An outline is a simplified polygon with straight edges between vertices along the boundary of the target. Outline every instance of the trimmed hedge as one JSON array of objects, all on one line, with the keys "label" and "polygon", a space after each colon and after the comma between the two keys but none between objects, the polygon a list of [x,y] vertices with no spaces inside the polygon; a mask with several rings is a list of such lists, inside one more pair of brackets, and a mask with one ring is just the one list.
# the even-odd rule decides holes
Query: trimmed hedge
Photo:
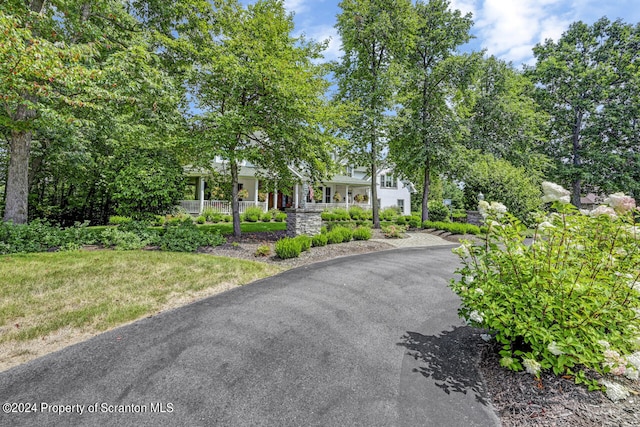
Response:
[{"label": "trimmed hedge", "polygon": [[446,231],[450,232],[454,234],[469,234],[480,235],[486,232],[486,227],[479,227],[475,225],[471,224],[461,223],[447,222],[443,222],[425,221],[423,224],[423,228],[432,228]]},{"label": "trimmed hedge", "polygon": [[284,259],[295,258],[299,256],[302,251],[302,245],[301,241],[296,238],[291,238],[287,237],[277,241],[275,244],[275,252],[279,258]]}]

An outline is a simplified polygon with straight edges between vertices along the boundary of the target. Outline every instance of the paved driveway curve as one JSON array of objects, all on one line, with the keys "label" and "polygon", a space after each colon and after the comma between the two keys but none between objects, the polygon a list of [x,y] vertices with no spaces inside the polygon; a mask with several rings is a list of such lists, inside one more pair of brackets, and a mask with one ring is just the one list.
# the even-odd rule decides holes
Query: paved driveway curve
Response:
[{"label": "paved driveway curve", "polygon": [[348,257],[299,268],[120,328],[0,374],[0,403],[14,402],[13,410],[37,409],[38,413],[0,413],[0,425],[79,425],[300,426],[498,426],[498,420],[484,400],[483,386],[473,366],[479,337],[469,328],[463,327],[456,313],[458,301],[446,286],[457,263],[448,246],[424,248],[408,248]]}]

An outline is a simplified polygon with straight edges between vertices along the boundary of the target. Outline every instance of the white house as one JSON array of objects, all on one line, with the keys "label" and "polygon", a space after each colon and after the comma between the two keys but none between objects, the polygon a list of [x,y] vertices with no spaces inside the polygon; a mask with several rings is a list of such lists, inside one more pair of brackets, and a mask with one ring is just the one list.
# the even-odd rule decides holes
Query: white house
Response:
[{"label": "white house", "polygon": [[[280,209],[307,206],[323,209],[340,207],[345,208],[356,205],[367,209],[371,209],[370,194],[370,181],[364,168],[346,167],[344,175],[334,175],[331,179],[311,185],[298,184],[284,192],[282,188],[267,188],[257,176],[256,167],[244,161],[239,168],[238,190],[244,190],[240,203],[240,213],[250,206],[257,206],[266,211],[273,208]],[[189,200],[182,200],[180,205],[192,214],[199,214],[208,206],[224,213],[231,213],[230,202],[220,199],[215,193],[215,189],[208,188],[207,181],[210,171],[186,167],[185,172],[187,176]],[[411,192],[409,187],[385,170],[377,178],[379,207],[398,206],[405,215],[410,215],[410,202]],[[225,162],[217,158],[213,164],[214,168],[224,173]],[[293,169],[291,170],[304,182],[305,178]]]}]

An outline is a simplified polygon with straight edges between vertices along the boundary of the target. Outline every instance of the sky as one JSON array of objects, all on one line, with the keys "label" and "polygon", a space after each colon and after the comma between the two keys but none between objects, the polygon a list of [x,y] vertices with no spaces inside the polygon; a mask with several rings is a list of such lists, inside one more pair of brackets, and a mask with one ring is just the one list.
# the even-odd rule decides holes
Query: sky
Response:
[{"label": "sky", "polygon": [[[524,64],[535,64],[531,48],[547,39],[557,40],[572,22],[581,21],[591,24],[605,15],[611,20],[622,19],[625,23],[635,24],[640,22],[640,0],[450,0],[451,8],[459,9],[464,13],[471,12],[474,23],[471,33],[476,37],[471,43],[463,47],[463,51],[486,49],[488,54],[512,63],[518,68]],[[285,0],[285,8],[294,14],[295,33],[304,33],[307,37],[318,41],[330,39],[328,48],[325,52],[325,59],[330,60],[339,59],[341,46],[340,39],[334,27],[337,15],[340,11],[339,0]]]}]

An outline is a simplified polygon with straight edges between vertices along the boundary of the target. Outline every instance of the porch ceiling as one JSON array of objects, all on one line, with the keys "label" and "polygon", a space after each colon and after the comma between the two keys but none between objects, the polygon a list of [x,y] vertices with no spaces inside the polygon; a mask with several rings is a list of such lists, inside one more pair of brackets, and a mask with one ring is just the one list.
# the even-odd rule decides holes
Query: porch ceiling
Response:
[{"label": "porch ceiling", "polygon": [[368,187],[371,185],[370,181],[360,179],[342,175],[335,175],[329,180],[322,181],[322,184],[334,184],[347,185],[355,187]]}]

